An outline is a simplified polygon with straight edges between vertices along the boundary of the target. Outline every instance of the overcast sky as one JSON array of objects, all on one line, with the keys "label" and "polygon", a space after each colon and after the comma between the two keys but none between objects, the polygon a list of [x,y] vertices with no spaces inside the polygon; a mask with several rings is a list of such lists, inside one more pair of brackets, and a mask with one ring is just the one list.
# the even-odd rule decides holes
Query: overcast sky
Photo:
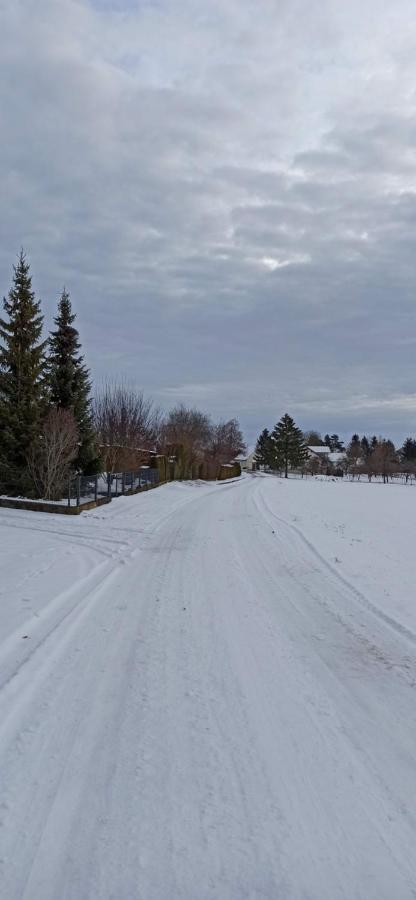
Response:
[{"label": "overcast sky", "polygon": [[96,380],[122,377],[148,392],[165,408],[183,400],[218,417],[238,416],[249,441],[288,410],[302,426],[350,435],[352,430],[387,433],[397,440],[416,432],[416,15],[412,0],[208,0],[0,0],[0,198],[0,292],[7,292],[17,251],[23,245],[30,260],[34,285],[49,320],[63,283],[71,293],[86,356]]}]

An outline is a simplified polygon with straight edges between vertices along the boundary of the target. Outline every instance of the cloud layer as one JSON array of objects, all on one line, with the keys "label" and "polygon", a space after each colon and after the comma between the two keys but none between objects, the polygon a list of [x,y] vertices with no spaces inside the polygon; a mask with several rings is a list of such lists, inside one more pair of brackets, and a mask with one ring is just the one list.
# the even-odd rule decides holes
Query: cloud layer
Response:
[{"label": "cloud layer", "polygon": [[182,398],[220,416],[238,415],[250,439],[287,409],[304,425],[348,433],[353,430],[387,431],[398,439],[416,430],[415,363],[416,78],[414,8],[410,2],[400,0],[384,13],[378,0],[348,3],[257,0],[184,0],[180,5],[170,0],[3,0],[0,15],[3,50],[0,61],[0,181],[1,209],[0,273],[2,290],[7,290],[16,253],[23,244],[32,262],[34,281],[49,314],[64,282],[72,295],[87,356],[96,378],[125,376],[167,406]]}]

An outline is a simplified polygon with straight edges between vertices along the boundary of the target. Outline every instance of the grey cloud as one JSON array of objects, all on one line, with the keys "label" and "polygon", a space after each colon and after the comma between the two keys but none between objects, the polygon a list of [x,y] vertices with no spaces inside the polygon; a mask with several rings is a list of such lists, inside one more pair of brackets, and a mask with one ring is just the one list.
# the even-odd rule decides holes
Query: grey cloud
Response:
[{"label": "grey cloud", "polygon": [[98,380],[106,375],[125,375],[165,404],[190,397],[217,415],[240,415],[250,437],[289,407],[306,426],[349,431],[371,422],[372,430],[390,430],[399,438],[416,428],[413,402],[414,266],[414,223],[416,211],[415,109],[411,86],[416,67],[409,50],[409,3],[401,0],[384,15],[373,0],[363,10],[356,0],[341,10],[329,4],[232,0],[203,5],[196,1],[151,3],[53,0],[6,0],[0,13],[5,50],[0,61],[0,111],[3,140],[0,149],[1,232],[0,267],[2,290],[7,291],[15,254],[23,243],[31,257],[35,286],[43,298],[49,320],[63,282],[71,290],[88,359]]}]

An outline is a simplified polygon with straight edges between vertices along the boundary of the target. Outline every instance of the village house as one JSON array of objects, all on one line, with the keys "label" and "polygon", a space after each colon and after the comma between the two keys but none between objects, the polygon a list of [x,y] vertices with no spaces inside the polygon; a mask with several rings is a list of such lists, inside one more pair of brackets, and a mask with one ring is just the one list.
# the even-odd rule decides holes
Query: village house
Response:
[{"label": "village house", "polygon": [[255,449],[253,448],[246,453],[240,455],[236,457],[235,462],[239,462],[242,472],[256,471],[258,467],[255,457]]},{"label": "village house", "polygon": [[343,470],[345,462],[346,456],[345,452],[341,451],[331,451],[329,447],[325,445],[320,445],[318,446],[308,446],[307,448],[310,467],[318,472],[328,472],[328,470]]}]

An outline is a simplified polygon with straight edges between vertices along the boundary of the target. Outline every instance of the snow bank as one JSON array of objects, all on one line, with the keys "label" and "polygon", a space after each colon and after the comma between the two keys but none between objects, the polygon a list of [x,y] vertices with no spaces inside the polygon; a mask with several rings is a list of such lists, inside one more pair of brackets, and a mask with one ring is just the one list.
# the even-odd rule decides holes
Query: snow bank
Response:
[{"label": "snow bank", "polygon": [[384,613],[416,633],[416,555],[415,550],[416,494],[409,486],[388,484],[312,479],[283,479],[268,476],[267,504],[274,513],[292,523],[314,546],[327,561],[336,567],[340,574],[346,577]]}]

